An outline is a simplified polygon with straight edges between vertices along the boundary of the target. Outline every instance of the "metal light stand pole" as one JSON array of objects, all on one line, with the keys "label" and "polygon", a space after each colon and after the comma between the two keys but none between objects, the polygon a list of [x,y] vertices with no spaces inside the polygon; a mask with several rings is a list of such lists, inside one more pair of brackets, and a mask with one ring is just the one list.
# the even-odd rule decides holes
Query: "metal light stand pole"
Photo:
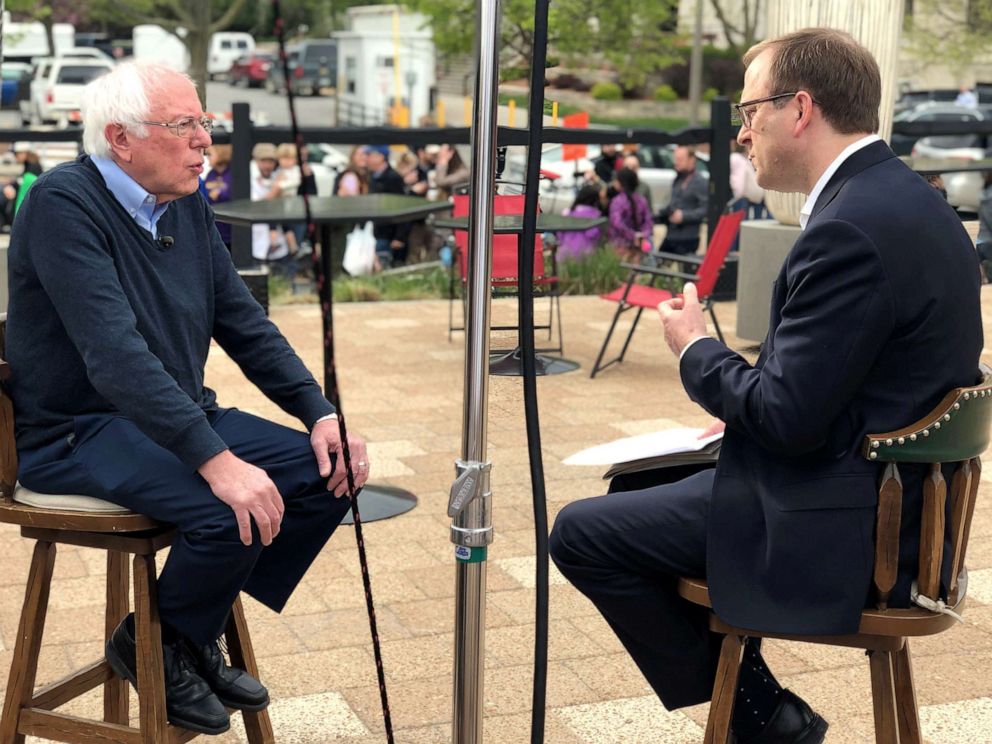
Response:
[{"label": "metal light stand pole", "polygon": [[493,224],[493,205],[496,146],[497,81],[500,8],[502,0],[478,0],[476,48],[478,61],[475,88],[475,103],[471,135],[472,162],[470,185],[468,294],[466,328],[464,410],[461,460],[456,461],[457,477],[451,489],[448,514],[452,518],[451,539],[455,546],[456,566],[452,741],[456,744],[482,744],[483,733],[484,645],[487,549],[492,539],[490,482],[487,455],[487,414],[491,263]]}]

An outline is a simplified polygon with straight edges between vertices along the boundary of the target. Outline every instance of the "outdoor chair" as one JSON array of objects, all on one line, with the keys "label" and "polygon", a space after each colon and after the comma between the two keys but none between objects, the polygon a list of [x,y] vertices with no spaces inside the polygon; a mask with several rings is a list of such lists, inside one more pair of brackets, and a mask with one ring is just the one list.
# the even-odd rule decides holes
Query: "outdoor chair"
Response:
[{"label": "outdoor chair", "polygon": [[[557,330],[557,344],[537,351],[561,354],[563,350],[558,278],[555,252],[552,246],[546,257],[541,237],[537,235],[533,247],[533,289],[535,297],[547,297],[549,301],[548,323],[535,323],[534,330],[547,330],[549,340],[553,340],[555,327]],[[519,291],[518,254],[520,234],[494,234],[493,239],[491,289],[492,297],[516,297]],[[449,280],[449,342],[454,331],[464,331],[464,303],[469,261],[469,237],[467,231],[455,230],[453,235],[456,249]],[[524,213],[525,194],[497,194],[494,198],[494,215],[520,215]],[[452,217],[462,217],[469,214],[470,197],[466,194],[454,194]],[[463,316],[461,325],[455,325],[454,314],[457,282],[461,287]],[[517,325],[493,325],[489,329],[499,331],[519,330]]]},{"label": "outdoor chair", "polygon": [[[195,738],[199,734],[167,723],[161,629],[157,605],[155,552],[170,545],[176,532],[170,526],[95,498],[77,495],[49,495],[32,492],[16,483],[17,462],[12,404],[1,385],[12,373],[8,363],[0,359],[0,522],[20,526],[21,536],[35,541],[0,723],[0,744],[21,744],[27,735],[77,744],[105,741],[123,744],[176,744]],[[64,678],[34,690],[57,548],[60,543],[107,551],[105,642],[129,610],[129,578],[128,555],[134,555],[134,594],[139,715],[137,728],[129,726],[129,682],[116,676],[106,659],[102,657]],[[257,678],[258,672],[240,597],[233,605],[225,637],[232,662]],[[103,721],[92,720],[56,711],[59,707],[99,686],[103,685]],[[267,710],[242,713],[248,740],[254,744],[269,744],[275,740]],[[4,349],[6,318],[0,315],[0,357]]]},{"label": "outdoor chair", "polygon": [[[863,610],[858,633],[838,636],[799,636],[757,632],[732,627],[710,612],[709,630],[724,635],[705,736],[706,744],[728,743],[738,675],[746,638],[780,638],[801,642],[863,648],[869,657],[876,744],[923,744],[912,669],[909,638],[939,634],[956,624],[964,607],[967,584],[965,557],[981,472],[980,457],[989,443],[992,418],[992,370],[983,366],[980,384],[951,391],[930,414],[901,430],[865,436],[862,454],[871,461],[885,465],[879,481],[873,585],[875,608]],[[919,567],[913,608],[905,609],[888,608],[888,601],[897,577],[902,496],[899,463],[929,465],[929,473],[924,480]],[[690,602],[712,608],[705,580],[681,578],[678,592]],[[944,599],[941,592],[941,566],[949,562],[951,580]],[[950,496],[940,465],[959,462],[950,484]],[[945,515],[949,515],[949,529],[945,529]],[[944,553],[946,539],[950,552]]]},{"label": "outdoor chair", "polygon": [[[622,263],[623,267],[631,270],[625,283],[608,294],[601,295],[602,299],[618,304],[611,323],[590,375],[592,379],[601,371],[614,364],[622,362],[644,310],[656,308],[658,304],[673,297],[673,291],[655,285],[662,279],[673,280],[683,284],[687,281],[695,282],[700,302],[709,313],[720,341],[724,340],[714,309],[713,292],[729,251],[736,239],[745,211],[737,211],[721,216],[710,240],[704,257],[657,252],[648,254],[659,262],[674,262],[697,266],[696,274],[692,274],[670,268]],[[619,355],[607,363],[602,362],[615,329],[622,314],[636,307],[637,311]],[[639,281],[645,277],[649,280],[645,285]]]}]

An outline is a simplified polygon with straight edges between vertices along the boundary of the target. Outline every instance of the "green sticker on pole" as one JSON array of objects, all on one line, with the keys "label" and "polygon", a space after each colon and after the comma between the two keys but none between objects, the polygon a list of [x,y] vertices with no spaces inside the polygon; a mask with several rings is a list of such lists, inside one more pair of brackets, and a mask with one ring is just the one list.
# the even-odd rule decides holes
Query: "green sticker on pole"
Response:
[{"label": "green sticker on pole", "polygon": [[487,547],[471,547],[458,545],[460,546],[455,546],[455,554],[456,560],[462,563],[479,563],[487,560]]}]

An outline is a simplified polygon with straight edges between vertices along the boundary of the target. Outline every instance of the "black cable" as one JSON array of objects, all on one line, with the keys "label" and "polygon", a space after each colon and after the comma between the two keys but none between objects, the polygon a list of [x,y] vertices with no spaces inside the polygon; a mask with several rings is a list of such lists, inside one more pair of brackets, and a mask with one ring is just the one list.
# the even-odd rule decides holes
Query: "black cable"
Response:
[{"label": "black cable", "polygon": [[[337,380],[334,350],[331,245],[322,245],[319,259],[315,249],[312,254],[312,261],[321,303],[325,351],[324,394],[335,407],[344,463],[336,463],[345,467],[347,487],[355,531],[376,669],[387,744],[393,744],[394,737],[371,584],[355,485],[344,413]],[[279,0],[272,0],[275,18],[274,25],[279,47],[279,55],[286,85],[293,140],[296,144],[298,165],[303,177],[303,139],[298,125],[285,43],[285,29]],[[302,190],[307,230],[311,245],[315,244],[315,222],[312,215],[307,190]]]},{"label": "black cable", "polygon": [[536,0],[528,120],[528,142],[524,213],[518,253],[518,268],[519,282],[518,311],[526,427],[532,486],[535,528],[536,584],[534,660],[531,736],[531,744],[543,744],[544,738],[547,678],[548,634],[548,580],[549,576],[548,525],[536,383],[536,368],[533,320],[533,249],[538,238],[536,229],[543,126],[544,91],[547,45],[549,0]]}]

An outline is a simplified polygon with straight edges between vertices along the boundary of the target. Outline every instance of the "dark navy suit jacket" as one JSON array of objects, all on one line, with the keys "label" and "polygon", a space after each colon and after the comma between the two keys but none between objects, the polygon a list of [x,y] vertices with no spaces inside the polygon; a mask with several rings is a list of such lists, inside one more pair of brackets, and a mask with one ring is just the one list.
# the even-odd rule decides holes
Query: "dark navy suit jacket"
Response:
[{"label": "dark navy suit jacket", "polygon": [[[680,365],[683,382],[691,398],[728,425],[715,477],[708,525],[707,573],[714,609],[724,620],[741,627],[782,633],[827,634],[854,632],[870,593],[879,466],[865,460],[859,452],[865,433],[895,430],[928,413],[951,388],[975,383],[983,340],[979,298],[980,280],[976,252],[954,211],[930,185],[904,165],[882,141],[858,150],[841,165],[817,200],[810,221],[786,259],[774,286],[768,336],[755,366],[712,338],[699,341],[687,351]],[[900,577],[894,594],[896,601],[907,602],[918,554],[920,471],[904,471],[904,499]]]}]

